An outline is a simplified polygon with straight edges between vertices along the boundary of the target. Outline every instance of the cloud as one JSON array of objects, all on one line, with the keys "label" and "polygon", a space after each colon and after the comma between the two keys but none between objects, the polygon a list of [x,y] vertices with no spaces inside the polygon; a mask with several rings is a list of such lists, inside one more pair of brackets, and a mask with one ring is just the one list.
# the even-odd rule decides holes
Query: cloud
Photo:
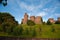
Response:
[{"label": "cloud", "polygon": [[20,5],[20,7],[29,11],[33,11],[34,10],[34,6],[25,4],[26,3],[21,2]]},{"label": "cloud", "polygon": [[[58,8],[58,5],[60,5],[60,4],[57,4],[56,1],[53,0],[53,1],[52,0],[24,0],[24,1],[21,1],[21,0],[15,0],[20,9],[23,9],[20,11],[25,12],[26,11],[30,17],[31,15],[35,15],[35,16],[46,16],[46,15],[51,15],[50,17],[53,17],[53,15],[52,14],[54,14],[55,11],[56,11],[57,8]],[[48,3],[50,3],[51,1],[52,5],[49,4],[50,5],[50,7],[44,8],[45,6],[47,6]],[[29,1],[31,4],[28,3],[27,1]],[[18,9],[16,9],[15,11],[18,11]],[[58,16],[58,14],[55,14],[56,16]],[[35,2],[37,5],[35,5]],[[26,2],[25,1],[26,1]],[[38,2],[39,2],[39,3]]]},{"label": "cloud", "polygon": [[41,12],[36,15],[38,16],[46,16],[48,14],[45,12]]},{"label": "cloud", "polygon": [[[24,2],[19,0],[15,2],[17,2],[17,3],[20,7],[21,8],[28,11],[38,11],[38,10],[43,8],[46,4],[50,2],[52,0],[46,0],[48,1],[44,0],[45,1],[39,0],[33,0],[35,1],[31,0],[30,1],[31,5],[27,5],[29,4],[26,2]],[[36,1],[40,3],[39,5],[35,5],[34,1],[35,3]],[[29,0],[24,0],[27,1]]]},{"label": "cloud", "polygon": [[59,6],[56,4],[54,5],[56,6],[52,6],[49,8],[44,8],[43,11],[44,11],[51,14],[54,13]]}]

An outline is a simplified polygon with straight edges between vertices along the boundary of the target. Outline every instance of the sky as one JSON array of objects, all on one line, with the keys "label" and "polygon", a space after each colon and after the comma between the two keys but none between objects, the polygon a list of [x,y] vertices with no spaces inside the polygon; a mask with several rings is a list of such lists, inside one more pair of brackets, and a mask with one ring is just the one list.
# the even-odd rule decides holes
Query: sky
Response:
[{"label": "sky", "polygon": [[54,18],[54,20],[57,20],[58,17],[60,17],[60,0],[7,0],[7,4],[8,2],[7,6],[4,7],[1,3],[0,6],[0,12],[7,12],[14,16],[15,18],[18,22],[19,23],[21,23],[22,19],[23,17],[24,19],[24,14],[26,13],[30,16],[41,16],[44,22],[45,20],[45,22],[50,18]]}]

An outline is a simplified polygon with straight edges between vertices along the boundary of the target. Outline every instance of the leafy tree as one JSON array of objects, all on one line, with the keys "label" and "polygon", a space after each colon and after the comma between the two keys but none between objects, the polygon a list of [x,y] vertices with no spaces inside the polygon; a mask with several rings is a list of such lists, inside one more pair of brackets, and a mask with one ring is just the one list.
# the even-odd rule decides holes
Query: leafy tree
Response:
[{"label": "leafy tree", "polygon": [[16,36],[24,34],[23,33],[23,27],[21,26],[17,27],[15,27],[13,31],[13,35],[17,35]]},{"label": "leafy tree", "polygon": [[36,35],[35,27],[32,31],[32,36],[35,37]]},{"label": "leafy tree", "polygon": [[0,24],[5,23],[3,22],[7,22],[10,23],[14,25],[18,25],[18,23],[12,15],[8,13],[1,13],[0,11]]},{"label": "leafy tree", "polygon": [[43,24],[46,24],[44,21]]},{"label": "leafy tree", "polygon": [[4,23],[2,23],[3,32],[6,32],[6,30],[9,25],[10,24]]},{"label": "leafy tree", "polygon": [[27,25],[32,26],[36,24],[32,21],[30,20],[29,20],[28,19]]},{"label": "leafy tree", "polygon": [[28,28],[26,28],[25,33],[27,35],[29,35],[29,31]]},{"label": "leafy tree", "polygon": [[0,21],[1,31],[9,33],[13,32],[13,28],[18,25],[18,23],[11,14],[7,13],[1,13],[0,11]]},{"label": "leafy tree", "polygon": [[52,24],[48,19],[47,24],[47,25],[51,25]]},{"label": "leafy tree", "polygon": [[0,0],[0,4],[4,4],[2,5],[5,6],[7,5],[7,0]]},{"label": "leafy tree", "polygon": [[60,21],[56,21],[55,24],[60,24]]}]

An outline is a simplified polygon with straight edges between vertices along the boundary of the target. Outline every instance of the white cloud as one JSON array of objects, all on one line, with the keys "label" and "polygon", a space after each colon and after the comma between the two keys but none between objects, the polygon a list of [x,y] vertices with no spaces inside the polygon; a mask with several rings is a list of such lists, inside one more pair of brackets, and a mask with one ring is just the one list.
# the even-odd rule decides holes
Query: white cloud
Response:
[{"label": "white cloud", "polygon": [[46,16],[48,14],[45,12],[41,12],[36,15],[37,16]]},{"label": "white cloud", "polygon": [[[32,4],[31,5],[27,5],[26,3],[22,1],[20,3],[20,0],[16,1],[17,3],[20,7],[20,8],[24,9],[28,11],[38,11],[38,10],[43,8],[46,4],[50,2],[52,0],[44,0],[46,1],[39,0],[35,0],[33,1],[38,1],[42,2],[38,5],[34,5],[34,2],[31,2],[34,0],[30,0],[30,1]],[[24,0],[27,1],[29,0]]]},{"label": "white cloud", "polygon": [[17,3],[19,6],[19,7],[28,11],[33,11],[35,7],[32,5],[28,5],[24,2],[17,1]]}]

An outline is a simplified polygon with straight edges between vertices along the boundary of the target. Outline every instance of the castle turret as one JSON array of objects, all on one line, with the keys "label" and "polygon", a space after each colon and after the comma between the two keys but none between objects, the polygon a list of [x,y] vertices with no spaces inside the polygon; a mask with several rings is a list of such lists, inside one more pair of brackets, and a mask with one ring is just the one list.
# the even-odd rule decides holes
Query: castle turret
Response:
[{"label": "castle turret", "polygon": [[23,24],[27,24],[28,18],[28,17],[27,13],[25,13],[23,21]]}]

